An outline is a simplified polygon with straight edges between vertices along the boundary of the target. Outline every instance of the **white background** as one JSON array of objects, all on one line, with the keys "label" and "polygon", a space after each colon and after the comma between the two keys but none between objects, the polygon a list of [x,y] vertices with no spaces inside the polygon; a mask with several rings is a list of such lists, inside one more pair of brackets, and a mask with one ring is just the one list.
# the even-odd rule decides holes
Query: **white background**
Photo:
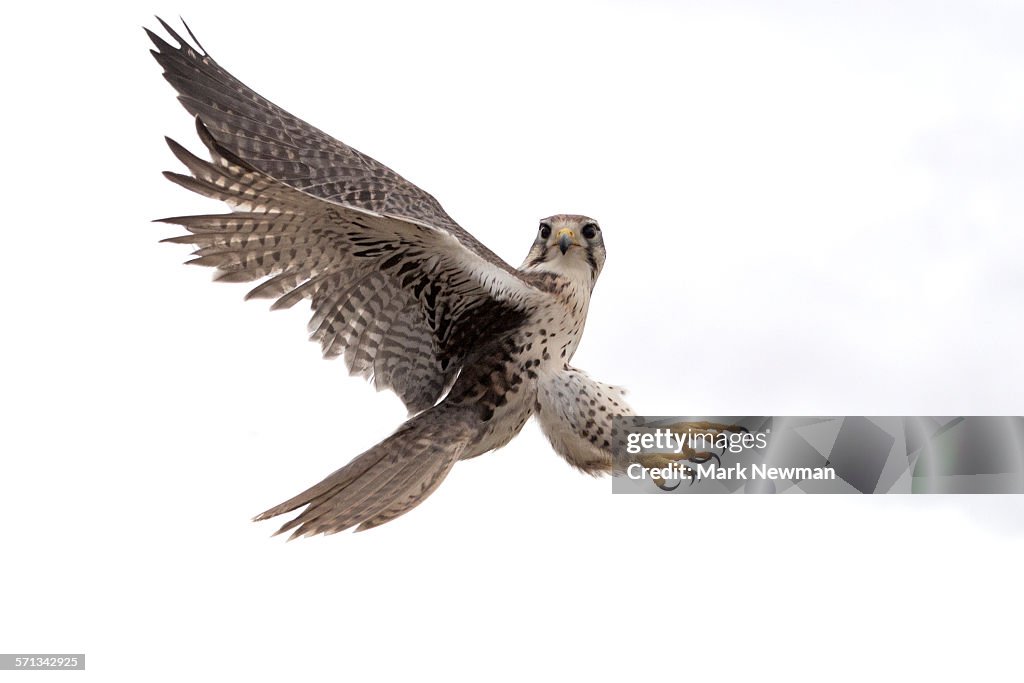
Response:
[{"label": "white background", "polygon": [[189,119],[150,57],[141,25],[182,14],[220,63],[269,98],[393,167],[437,196],[455,218],[513,264],[525,256],[540,216],[577,211],[599,218],[610,250],[576,364],[605,381],[628,386],[633,407],[645,414],[1024,414],[1022,223],[1024,216],[1024,9],[1018,2],[969,2],[516,4],[285,3],[31,6],[9,10],[1,52],[4,75],[3,430],[0,506],[3,544],[0,651],[88,653],[88,680],[475,680],[764,677],[772,679],[983,678],[1017,666],[1024,508],[1018,498],[954,499],[610,496],[610,482],[579,476],[554,455],[532,423],[507,449],[458,466],[436,494],[412,513],[373,532],[286,543],[247,518],[313,483],[392,431],[405,416],[395,396],[376,393],[304,340],[305,310],[268,314],[265,303],[242,303],[243,287],[210,284],[208,271],[180,266],[188,251],[156,241],[177,232],[151,218],[221,209],[161,179],[175,165],[162,134],[199,149]]}]

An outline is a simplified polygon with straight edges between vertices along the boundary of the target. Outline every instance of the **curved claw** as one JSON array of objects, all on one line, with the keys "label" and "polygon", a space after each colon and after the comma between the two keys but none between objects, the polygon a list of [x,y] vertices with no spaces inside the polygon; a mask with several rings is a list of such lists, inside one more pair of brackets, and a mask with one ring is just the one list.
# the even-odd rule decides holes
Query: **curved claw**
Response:
[{"label": "curved claw", "polygon": [[713,459],[716,461],[718,468],[722,466],[721,458],[717,453],[711,452],[706,452],[704,453],[696,454],[687,459],[691,462],[698,464],[703,464]]},{"label": "curved claw", "polygon": [[681,481],[676,483],[676,485],[671,487],[667,485],[665,480],[659,480],[655,479],[654,482],[656,486],[665,491],[673,491],[677,489],[681,485]]}]

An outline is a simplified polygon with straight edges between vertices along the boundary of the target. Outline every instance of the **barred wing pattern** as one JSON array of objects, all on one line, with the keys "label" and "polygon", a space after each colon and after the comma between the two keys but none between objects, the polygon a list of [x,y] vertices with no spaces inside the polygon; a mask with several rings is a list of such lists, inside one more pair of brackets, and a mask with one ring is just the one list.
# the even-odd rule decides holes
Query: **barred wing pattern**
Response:
[{"label": "barred wing pattern", "polygon": [[198,246],[191,263],[218,268],[217,280],[232,282],[263,280],[247,297],[276,298],[274,308],[290,307],[304,298],[311,298],[314,311],[309,327],[328,357],[344,354],[349,371],[373,378],[378,388],[392,388],[413,413],[429,407],[446,391],[480,335],[497,333],[520,322],[523,309],[538,291],[469,251],[451,233],[418,223],[338,205],[302,193],[253,168],[216,142],[200,121],[198,134],[211,153],[212,161],[201,160],[170,139],[171,149],[192,175],[166,173],[167,178],[199,194],[226,202],[236,210],[232,213],[168,218],[162,221],[183,225],[191,234],[166,240]]},{"label": "barred wing pattern", "polygon": [[309,328],[328,358],[344,354],[349,371],[372,379],[378,389],[391,388],[414,414],[433,405],[451,384],[478,339],[516,327],[540,292],[451,220],[434,199],[387,168],[281,110],[241,84],[205,55],[201,55],[163,24],[182,47],[174,48],[150,32],[159,52],[153,51],[188,110],[197,115],[197,129],[212,161],[201,160],[170,139],[167,144],[192,175],[166,174],[169,179],[199,194],[228,203],[233,213],[162,219],[185,227],[191,234],[167,240],[198,246],[193,263],[218,268],[218,280],[236,282],[263,280],[247,297],[275,298],[274,308],[288,307],[308,297],[314,311]]},{"label": "barred wing pattern", "polygon": [[[467,249],[513,273],[513,269],[461,227],[445,212],[436,199],[389,168],[303,121],[265,99],[222,68],[200,47],[193,47],[161,19],[162,26],[180,47],[174,47],[146,28],[148,34],[157,49],[151,52],[164,70],[164,76],[179,93],[179,100],[190,113],[202,119],[217,140],[253,167],[290,186],[329,201],[385,215],[400,216],[450,231]],[[199,41],[188,31],[197,46]]]}]

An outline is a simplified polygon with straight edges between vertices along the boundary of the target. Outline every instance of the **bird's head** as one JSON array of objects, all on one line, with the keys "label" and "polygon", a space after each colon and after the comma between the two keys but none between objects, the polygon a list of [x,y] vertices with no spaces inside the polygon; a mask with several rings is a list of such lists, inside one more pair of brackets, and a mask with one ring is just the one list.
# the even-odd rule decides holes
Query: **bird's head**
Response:
[{"label": "bird's head", "polygon": [[593,219],[582,215],[559,214],[541,220],[537,229],[536,238],[523,265],[524,270],[553,272],[570,277],[589,277],[592,284],[596,280],[604,264],[606,253],[601,230],[597,222]]}]

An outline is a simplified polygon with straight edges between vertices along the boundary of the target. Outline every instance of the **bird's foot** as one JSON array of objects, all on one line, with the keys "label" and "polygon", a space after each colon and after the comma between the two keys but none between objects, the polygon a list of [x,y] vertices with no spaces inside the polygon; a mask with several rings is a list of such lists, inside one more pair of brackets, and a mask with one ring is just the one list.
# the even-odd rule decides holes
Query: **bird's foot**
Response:
[{"label": "bird's foot", "polygon": [[[695,470],[684,463],[689,459],[684,456],[670,453],[654,453],[639,456],[637,460],[646,471],[650,473],[651,479],[662,490],[671,491],[676,489],[683,480],[689,480],[691,485],[696,478],[697,474]],[[669,481],[675,482],[670,486]]]},{"label": "bird's foot", "polygon": [[[699,470],[684,464],[689,463],[701,465],[713,460],[719,468],[722,464],[721,457],[728,449],[728,438],[724,441],[719,437],[734,433],[748,433],[748,429],[738,425],[730,425],[705,421],[697,422],[680,422],[666,427],[681,438],[681,447],[678,453],[659,453],[642,455],[638,460],[645,470],[671,474],[676,483],[670,486],[662,475],[652,475],[652,481],[660,488],[668,491],[675,490],[683,479],[689,479],[690,485],[699,480]],[[721,447],[721,454],[710,450],[698,450],[697,444],[704,449]]]}]

